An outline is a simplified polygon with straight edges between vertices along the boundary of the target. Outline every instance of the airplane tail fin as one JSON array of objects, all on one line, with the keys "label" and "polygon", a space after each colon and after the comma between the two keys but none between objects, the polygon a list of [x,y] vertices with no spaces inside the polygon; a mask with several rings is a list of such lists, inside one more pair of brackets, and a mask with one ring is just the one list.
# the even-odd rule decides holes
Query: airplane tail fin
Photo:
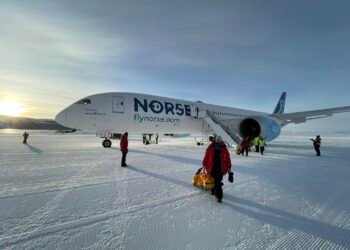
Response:
[{"label": "airplane tail fin", "polygon": [[273,112],[273,114],[283,114],[284,112],[285,103],[286,97],[286,92],[283,92]]}]

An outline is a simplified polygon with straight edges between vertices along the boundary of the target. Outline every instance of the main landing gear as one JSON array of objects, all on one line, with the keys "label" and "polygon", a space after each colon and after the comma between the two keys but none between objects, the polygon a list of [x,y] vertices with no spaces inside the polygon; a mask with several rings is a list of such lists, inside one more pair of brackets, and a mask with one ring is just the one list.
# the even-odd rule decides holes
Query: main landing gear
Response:
[{"label": "main landing gear", "polygon": [[105,138],[102,143],[103,147],[108,148],[110,148],[112,144],[111,140],[110,140],[106,138]]}]

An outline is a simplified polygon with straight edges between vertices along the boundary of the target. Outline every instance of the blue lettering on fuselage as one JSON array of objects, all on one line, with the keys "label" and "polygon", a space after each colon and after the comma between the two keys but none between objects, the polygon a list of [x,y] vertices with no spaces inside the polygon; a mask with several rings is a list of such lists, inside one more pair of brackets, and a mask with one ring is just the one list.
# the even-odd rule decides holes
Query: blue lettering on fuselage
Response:
[{"label": "blue lettering on fuselage", "polygon": [[163,109],[163,104],[160,102],[156,100],[152,100],[149,105],[150,108],[152,112],[158,114],[162,112],[164,108]]},{"label": "blue lettering on fuselage", "polygon": [[137,112],[139,111],[139,106],[141,106],[142,110],[147,113],[148,111],[148,107],[147,102],[144,98],[144,102],[143,103],[141,102],[136,98],[134,98],[134,111]]},{"label": "blue lettering on fuselage", "polygon": [[168,115],[168,114],[175,115],[175,114],[181,116],[185,114],[187,116],[191,116],[191,109],[190,105],[187,105],[179,103],[162,102],[157,100],[153,100],[149,101],[147,99],[143,99],[142,101],[137,98],[134,98],[134,111],[137,112],[142,111],[146,113],[151,112],[157,114],[159,114],[163,112]]},{"label": "blue lettering on fuselage", "polygon": [[184,114],[184,110],[182,106],[182,104],[178,104],[174,105],[176,106],[176,114],[182,116]]},{"label": "blue lettering on fuselage", "polygon": [[174,105],[172,103],[166,102],[165,103],[165,113],[168,114],[171,112],[171,114],[175,115],[174,114]]}]

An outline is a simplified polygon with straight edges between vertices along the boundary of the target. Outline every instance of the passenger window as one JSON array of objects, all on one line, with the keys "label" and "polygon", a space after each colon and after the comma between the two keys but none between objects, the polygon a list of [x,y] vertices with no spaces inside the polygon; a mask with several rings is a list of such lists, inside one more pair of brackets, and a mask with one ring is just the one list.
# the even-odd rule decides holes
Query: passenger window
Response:
[{"label": "passenger window", "polygon": [[79,101],[75,104],[80,104],[84,105],[91,104],[91,100],[89,99],[83,99]]}]

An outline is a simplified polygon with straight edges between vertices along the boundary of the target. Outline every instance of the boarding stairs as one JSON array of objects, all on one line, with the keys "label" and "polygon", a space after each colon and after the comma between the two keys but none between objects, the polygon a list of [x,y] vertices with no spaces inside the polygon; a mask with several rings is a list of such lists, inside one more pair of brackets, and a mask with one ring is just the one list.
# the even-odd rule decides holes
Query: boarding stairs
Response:
[{"label": "boarding stairs", "polygon": [[208,110],[201,110],[197,107],[193,106],[195,107],[192,107],[192,117],[204,120],[209,126],[217,135],[221,136],[224,141],[226,141],[226,143],[230,145],[234,144],[238,144],[239,145],[242,139],[241,138],[238,131],[232,126],[227,125],[221,118],[217,116],[212,112]]},{"label": "boarding stairs", "polygon": [[233,144],[237,144],[239,145],[242,139],[241,138],[237,130],[231,126],[229,126],[223,122],[225,121],[216,116],[210,111],[206,110],[206,116],[204,119],[207,124],[214,130],[217,135],[221,136],[224,141],[231,145]]}]

